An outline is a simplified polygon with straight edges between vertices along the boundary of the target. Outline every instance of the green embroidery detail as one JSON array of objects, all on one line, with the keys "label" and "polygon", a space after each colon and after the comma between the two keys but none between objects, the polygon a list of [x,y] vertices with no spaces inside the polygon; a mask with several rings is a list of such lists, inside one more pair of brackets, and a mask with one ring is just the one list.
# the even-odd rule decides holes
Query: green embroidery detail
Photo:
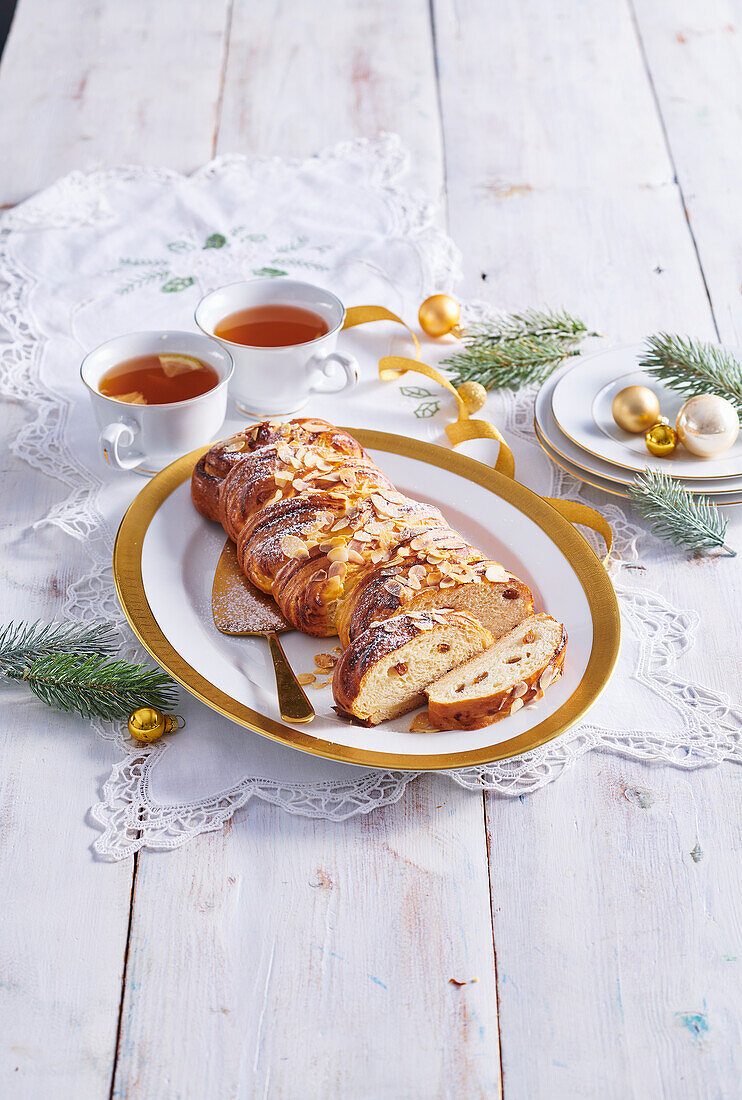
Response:
[{"label": "green embroidery detail", "polygon": [[422,402],[415,410],[414,415],[418,418],[427,418],[431,417],[437,413],[440,407],[440,403],[437,401]]},{"label": "green embroidery detail", "polygon": [[[153,283],[160,283],[160,290],[164,293],[178,293],[198,283],[200,270],[196,257],[199,251],[226,248],[236,250],[242,245],[251,244],[259,245],[267,240],[267,234],[247,232],[247,227],[239,225],[231,228],[228,233],[215,232],[208,235],[202,245],[194,234],[188,234],[183,238],[168,242],[164,246],[169,253],[192,255],[194,274],[176,275],[168,258],[120,258],[118,267],[105,274],[116,274],[128,268],[138,268],[129,279],[117,288],[118,294],[127,294]],[[307,237],[298,236],[286,244],[277,247],[269,257],[267,265],[251,269],[254,276],[274,278],[288,275],[291,269],[312,269],[322,271],[328,270],[328,265],[298,256],[297,252],[303,249],[318,256],[332,247],[328,244],[311,245]],[[256,260],[258,256],[248,256],[245,260],[245,267]],[[238,261],[240,253],[236,251],[234,258]],[[286,264],[280,267],[276,264]]]},{"label": "green embroidery detail", "polygon": [[265,277],[277,277],[286,276],[289,272],[278,268],[268,266],[252,270],[253,275]]},{"label": "green embroidery detail", "polygon": [[195,279],[191,276],[185,277],[176,277],[171,279],[160,288],[162,293],[172,293],[179,292],[191,286],[195,283]]},{"label": "green embroidery detail", "polygon": [[411,386],[400,387],[399,392],[404,396],[417,399],[433,396],[431,391],[421,387]]}]

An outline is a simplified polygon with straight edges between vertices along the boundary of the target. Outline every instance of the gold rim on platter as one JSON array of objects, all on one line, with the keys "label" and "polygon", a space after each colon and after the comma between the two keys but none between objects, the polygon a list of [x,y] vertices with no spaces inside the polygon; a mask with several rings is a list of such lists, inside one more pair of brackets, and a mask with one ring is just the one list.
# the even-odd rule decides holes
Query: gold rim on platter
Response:
[{"label": "gold rim on platter", "polygon": [[432,444],[377,431],[346,428],[364,448],[405,456],[454,473],[490,491],[520,511],[545,532],[572,567],[585,593],[592,619],[593,637],[589,660],[578,686],[560,708],[530,729],[506,741],[469,751],[423,756],[365,750],[320,739],[254,711],[217,688],[184,660],[162,632],[148,603],[142,577],[142,550],[148,526],[165,499],[189,478],[195,464],[208,447],[202,447],[178,459],[153,478],[138,494],[121,521],[114,546],[113,573],[118,598],[131,627],[153,658],[190,693],[226,717],[269,738],[313,754],[341,762],[386,769],[425,771],[476,766],[523,754],[559,736],[576,722],[604,691],[619,657],[621,629],[619,608],[610,578],[586,539],[547,502],[522,485],[475,460]]}]

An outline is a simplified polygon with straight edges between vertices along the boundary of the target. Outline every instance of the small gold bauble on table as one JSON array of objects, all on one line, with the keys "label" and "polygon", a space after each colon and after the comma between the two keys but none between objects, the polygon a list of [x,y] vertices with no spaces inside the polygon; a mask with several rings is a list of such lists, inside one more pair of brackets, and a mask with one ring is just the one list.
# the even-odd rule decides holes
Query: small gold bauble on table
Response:
[{"label": "small gold bauble on table", "polygon": [[646,446],[650,453],[657,457],[665,457],[673,452],[678,444],[678,434],[675,429],[670,426],[669,421],[666,417],[660,417],[657,423],[645,433]]},{"label": "small gold bauble on table", "polygon": [[436,294],[427,298],[420,306],[418,316],[419,322],[422,329],[426,334],[432,337],[440,337],[450,333],[459,334],[460,308],[455,299],[445,294]]},{"label": "small gold bauble on table", "polygon": [[654,392],[646,386],[634,385],[623,388],[614,396],[611,408],[613,417],[617,425],[624,430],[636,434],[646,431],[658,422],[660,411],[660,405],[659,400]]},{"label": "small gold bauble on table", "polygon": [[157,740],[164,734],[171,733],[185,725],[185,720],[180,716],[166,715],[155,708],[146,706],[137,709],[130,716],[128,722],[128,731],[133,738],[142,742],[149,743]]},{"label": "small gold bauble on table", "polygon": [[705,458],[717,456],[729,449],[736,441],[739,430],[739,420],[738,413],[734,405],[723,397],[711,394],[706,394],[692,397],[683,405],[677,417],[676,424],[677,433],[683,446],[692,454]]},{"label": "small gold bauble on table", "polygon": [[474,413],[480,410],[486,402],[487,392],[484,386],[476,381],[470,380],[461,383],[457,388],[457,392],[462,400],[468,413]]}]

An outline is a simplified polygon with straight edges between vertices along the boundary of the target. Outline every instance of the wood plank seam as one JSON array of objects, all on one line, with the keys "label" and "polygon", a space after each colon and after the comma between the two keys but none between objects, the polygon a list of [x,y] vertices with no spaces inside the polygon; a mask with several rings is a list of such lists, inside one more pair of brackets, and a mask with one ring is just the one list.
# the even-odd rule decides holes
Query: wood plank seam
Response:
[{"label": "wood plank seam", "polygon": [[630,16],[636,35],[640,55],[647,79],[651,96],[654,102],[668,157],[673,171],[674,183],[680,197],[683,214],[690,236],[710,310],[711,318],[717,339],[721,339],[720,332],[710,291],[695,233],[691,222],[690,213],[686,200],[663,111],[661,105],[635,9],[634,0],[627,0]]},{"label": "wood plank seam", "polygon": [[111,1077],[109,1093],[109,1100],[113,1100],[115,1093],[116,1077],[118,1065],[126,987],[132,931],[140,851],[138,849],[134,854],[127,929],[121,978],[121,991],[111,1072]]},{"label": "wood plank seam", "polygon": [[227,70],[229,58],[234,9],[234,0],[229,0],[225,22],[224,42],[216,108],[216,112],[211,154],[213,159],[216,155],[221,123]]},{"label": "wood plank seam", "polygon": [[[436,23],[435,12],[435,0],[428,0],[428,9],[430,25],[431,48],[433,56],[434,78],[439,130],[441,147],[444,196],[445,196],[448,175],[445,130],[443,120],[443,112]],[[443,204],[443,217],[444,223],[448,229],[447,204],[444,197]]]},{"label": "wood plank seam", "polygon": [[501,1100],[504,1098],[504,1068],[502,1044],[502,1030],[500,1024],[500,996],[497,953],[495,935],[491,847],[487,816],[487,794],[483,791],[481,796],[486,855],[488,886],[490,907],[490,922],[491,926],[495,995],[499,1065],[500,1075],[499,1092]]}]

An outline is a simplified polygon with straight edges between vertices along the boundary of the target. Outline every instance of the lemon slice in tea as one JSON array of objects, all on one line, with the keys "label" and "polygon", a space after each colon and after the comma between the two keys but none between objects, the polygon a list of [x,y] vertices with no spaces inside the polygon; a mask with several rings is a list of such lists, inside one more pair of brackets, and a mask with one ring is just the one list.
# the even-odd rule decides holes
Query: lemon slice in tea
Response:
[{"label": "lemon slice in tea", "polygon": [[195,370],[203,370],[203,362],[192,356],[173,354],[158,355],[161,368],[166,377],[171,378],[181,374]]}]

